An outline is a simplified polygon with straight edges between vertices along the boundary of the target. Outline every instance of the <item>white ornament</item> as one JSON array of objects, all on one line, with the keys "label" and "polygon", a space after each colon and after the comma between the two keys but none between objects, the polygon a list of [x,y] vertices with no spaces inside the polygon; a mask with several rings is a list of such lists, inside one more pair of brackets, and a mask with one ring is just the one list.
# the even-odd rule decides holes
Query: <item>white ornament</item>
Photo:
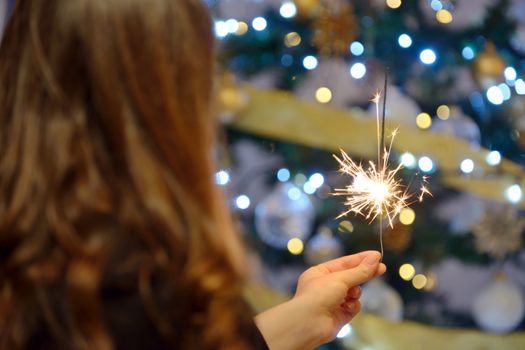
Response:
[{"label": "white ornament", "polygon": [[293,238],[298,238],[304,241],[309,235],[314,220],[315,210],[310,198],[297,187],[290,183],[279,183],[270,194],[259,203],[255,210],[255,223],[256,229],[261,239],[267,244],[276,248],[282,249],[286,248],[289,240]]},{"label": "white ornament", "polygon": [[367,283],[363,288],[362,295],[360,299],[363,312],[372,313],[392,321],[400,321],[403,317],[403,302],[398,292],[393,288],[387,284],[381,279],[376,279]]},{"label": "white ornament", "polygon": [[343,247],[340,241],[335,237],[333,235],[330,229],[326,227],[321,227],[318,232],[308,242],[305,251],[305,260],[311,265],[316,265],[341,256],[343,252]]},{"label": "white ornament", "polygon": [[467,234],[476,223],[478,223],[482,216],[486,207],[486,201],[472,195],[463,193],[446,200],[439,204],[434,212],[437,218],[449,224],[449,229],[455,234]]},{"label": "white ornament", "polygon": [[472,306],[472,314],[477,324],[485,331],[496,333],[504,333],[509,332],[516,328],[523,318],[525,311],[525,304],[522,291],[513,284],[506,280],[500,279],[495,279],[487,288],[483,290],[474,298]]}]

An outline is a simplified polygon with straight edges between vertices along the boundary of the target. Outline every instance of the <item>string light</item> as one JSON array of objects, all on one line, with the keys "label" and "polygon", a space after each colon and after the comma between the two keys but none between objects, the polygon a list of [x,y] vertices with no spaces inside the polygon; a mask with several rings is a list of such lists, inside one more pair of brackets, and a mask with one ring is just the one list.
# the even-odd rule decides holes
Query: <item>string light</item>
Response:
[{"label": "string light", "polygon": [[434,64],[437,59],[436,53],[431,49],[425,49],[420,53],[419,57],[422,63],[429,65]]},{"label": "string light", "polygon": [[431,126],[432,122],[431,116],[427,113],[420,113],[416,118],[416,124],[419,128],[423,129],[427,129]]},{"label": "string light", "polygon": [[311,70],[315,69],[316,68],[318,64],[318,59],[311,55],[304,57],[303,61],[303,65],[306,69]]},{"label": "string light", "polygon": [[217,185],[223,186],[229,183],[230,181],[230,176],[228,172],[224,170],[219,170],[215,175],[215,181]]},{"label": "string light", "polygon": [[516,80],[517,76],[517,74],[516,70],[512,67],[507,67],[504,72],[505,77],[507,80],[512,81]]},{"label": "string light", "polygon": [[314,194],[317,189],[317,188],[312,185],[308,180],[303,186],[303,191],[307,194],[312,195],[310,194]]},{"label": "string light", "polygon": [[521,95],[525,95],[525,82],[521,79],[519,79],[515,81],[515,87],[514,85],[517,94]]},{"label": "string light", "polygon": [[463,173],[467,174],[472,173],[472,172],[474,169],[474,163],[472,159],[466,158],[468,159],[464,159],[460,164],[460,169]]},{"label": "string light", "polygon": [[364,47],[362,43],[358,41],[353,41],[350,46],[350,50],[353,55],[358,56],[362,55],[364,52]]},{"label": "string light", "polygon": [[287,248],[290,253],[294,255],[299,255],[303,252],[304,248],[304,244],[301,239],[297,238],[293,238],[289,240],[287,244]]},{"label": "string light", "polygon": [[289,170],[285,168],[282,168],[278,170],[277,175],[277,179],[281,182],[285,182],[289,180],[291,175]]},{"label": "string light", "polygon": [[475,57],[475,53],[473,49],[471,47],[467,46],[462,49],[462,56],[467,60],[471,60]]},{"label": "string light", "polygon": [[353,64],[350,69],[350,73],[352,77],[356,79],[360,79],[364,77],[366,73],[366,66],[362,63],[358,63],[360,62]]},{"label": "string light", "polygon": [[257,31],[261,31],[265,30],[267,26],[267,22],[265,18],[261,17],[257,17],[252,20],[252,27]]},{"label": "string light", "polygon": [[300,199],[302,195],[300,190],[296,187],[292,187],[288,190],[287,194],[288,198],[294,201],[296,201]]},{"label": "string light", "polygon": [[215,31],[215,35],[219,38],[223,38],[227,36],[229,33],[228,25],[227,25],[225,21],[218,20],[220,21],[215,21],[214,27]]},{"label": "string light", "polygon": [[324,183],[324,177],[322,174],[318,173],[315,173],[311,175],[308,181],[309,182],[316,188],[320,188]]},{"label": "string light", "polygon": [[420,158],[418,162],[418,165],[421,171],[428,173],[433,171],[434,167],[434,164],[432,160],[428,156],[424,156]]},{"label": "string light", "polygon": [[410,281],[414,276],[415,274],[415,270],[414,266],[408,263],[404,263],[406,264],[401,265],[399,269],[399,274],[402,279],[406,281]]},{"label": "string light", "polygon": [[443,24],[447,24],[452,22],[453,18],[453,16],[451,12],[445,9],[440,9],[440,10],[436,12],[436,17],[437,21]]},{"label": "string light", "polygon": [[517,184],[513,184],[515,185],[512,185],[506,189],[505,194],[506,197],[510,202],[515,204],[521,201],[522,196],[522,192],[521,187]]},{"label": "string light", "polygon": [[225,22],[228,29],[228,32],[232,34],[237,32],[239,28],[239,23],[237,20],[233,19],[229,19]]},{"label": "string light", "polygon": [[398,44],[403,48],[409,48],[412,44],[412,38],[407,34],[401,34],[398,38]]},{"label": "string light", "polygon": [[321,103],[327,103],[331,101],[332,97],[332,93],[330,89],[326,87],[321,87],[316,90],[315,95],[316,100]]},{"label": "string light", "polygon": [[235,34],[239,36],[246,34],[248,30],[248,25],[247,23],[243,21],[239,21],[238,24],[238,28]]},{"label": "string light", "polygon": [[387,6],[393,9],[396,9],[400,7],[402,3],[402,1],[400,0],[386,0],[386,2]]},{"label": "string light", "polygon": [[289,1],[285,1],[281,6],[279,11],[281,16],[284,18],[291,18],[295,16],[297,12],[297,9],[294,3]]},{"label": "string light", "polygon": [[244,210],[250,207],[250,200],[248,196],[244,195],[240,195],[236,198],[235,202],[238,209]]},{"label": "string light", "polygon": [[301,36],[296,32],[291,32],[287,34],[286,35],[284,39],[285,46],[290,47],[298,46],[301,42]]},{"label": "string light", "polygon": [[504,97],[502,91],[496,86],[492,86],[487,90],[486,94],[488,101],[495,105],[500,105],[504,102]]},{"label": "string light", "polygon": [[400,213],[399,218],[400,222],[404,225],[410,225],[415,221],[416,215],[413,209],[406,207],[408,208],[403,208]]},{"label": "string light", "polygon": [[427,279],[425,275],[421,274],[418,274],[414,276],[412,280],[412,284],[416,289],[420,289],[424,288],[427,282]]},{"label": "string light", "polygon": [[504,83],[502,83],[497,86],[500,91],[501,91],[503,98],[504,101],[506,101],[510,99],[511,97],[511,91],[508,85]]},{"label": "string light", "polygon": [[487,163],[492,166],[497,166],[501,161],[501,155],[499,151],[494,150],[490,152],[489,152],[486,158]]},{"label": "string light", "polygon": [[400,161],[403,166],[409,169],[414,169],[416,166],[416,159],[414,155],[408,152],[404,152],[400,157]]},{"label": "string light", "polygon": [[443,4],[438,0],[432,0],[430,5],[431,7],[434,11],[438,11],[442,9],[443,8]]},{"label": "string light", "polygon": [[450,117],[450,108],[446,105],[441,105],[437,108],[436,113],[439,119],[446,120]]}]

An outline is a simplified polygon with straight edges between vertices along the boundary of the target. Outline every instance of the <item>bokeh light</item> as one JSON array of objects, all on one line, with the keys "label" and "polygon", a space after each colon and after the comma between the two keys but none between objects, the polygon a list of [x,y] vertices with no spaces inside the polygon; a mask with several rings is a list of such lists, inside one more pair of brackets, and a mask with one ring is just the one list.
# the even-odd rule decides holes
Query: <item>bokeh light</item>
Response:
[{"label": "bokeh light", "polygon": [[450,117],[450,108],[446,105],[441,105],[437,108],[436,113],[439,119],[446,120]]},{"label": "bokeh light", "polygon": [[366,73],[366,67],[363,63],[359,63],[359,62],[352,65],[350,71],[351,76],[356,79],[360,79],[364,77]]},{"label": "bokeh light", "polygon": [[326,87],[321,87],[316,90],[315,95],[316,100],[321,103],[327,103],[331,101],[332,97],[332,93],[330,89]]},{"label": "bokeh light", "polygon": [[428,129],[432,124],[432,120],[431,116],[427,113],[423,113],[425,112],[421,113],[416,117],[416,124],[419,128],[424,129]]},{"label": "bokeh light", "polygon": [[406,264],[401,265],[399,269],[399,274],[402,279],[406,281],[408,281],[412,279],[414,277],[415,273],[415,269],[413,265],[408,263],[404,263]]},{"label": "bokeh light", "polygon": [[435,52],[431,49],[425,49],[420,53],[419,57],[422,63],[427,64],[425,65],[430,65],[436,62],[437,58],[437,56]]},{"label": "bokeh light", "polygon": [[421,274],[418,274],[414,276],[412,280],[412,284],[416,289],[420,289],[424,288],[427,282],[427,279],[425,275]]},{"label": "bokeh light", "polygon": [[304,244],[301,239],[297,238],[293,238],[289,240],[287,244],[287,248],[290,253],[294,255],[299,255],[303,252],[304,248]]},{"label": "bokeh light", "polygon": [[401,34],[398,38],[398,43],[401,47],[405,48],[409,48],[412,44],[412,38],[407,34]]},{"label": "bokeh light", "polygon": [[399,218],[400,222],[404,225],[411,225],[415,221],[416,215],[414,210],[410,208],[406,207],[408,208],[404,208],[400,211]]}]

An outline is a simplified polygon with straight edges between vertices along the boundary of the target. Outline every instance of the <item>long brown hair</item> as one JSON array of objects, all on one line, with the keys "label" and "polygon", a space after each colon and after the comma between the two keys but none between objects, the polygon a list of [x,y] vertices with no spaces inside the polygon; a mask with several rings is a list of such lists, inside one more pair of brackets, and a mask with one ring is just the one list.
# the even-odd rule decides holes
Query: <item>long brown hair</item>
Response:
[{"label": "long brown hair", "polygon": [[121,347],[127,337],[140,343],[140,335],[126,333],[126,319],[135,315],[118,315],[131,309],[114,307],[124,300],[138,299],[137,316],[143,311],[151,328],[149,332],[168,346],[198,349],[244,348],[247,344],[240,333],[250,320],[241,299],[241,279],[234,258],[236,249],[229,216],[213,183],[213,161],[214,123],[209,117],[212,91],[213,37],[206,8],[197,0],[19,0],[4,34],[0,55],[0,349],[39,348],[109,349]]}]

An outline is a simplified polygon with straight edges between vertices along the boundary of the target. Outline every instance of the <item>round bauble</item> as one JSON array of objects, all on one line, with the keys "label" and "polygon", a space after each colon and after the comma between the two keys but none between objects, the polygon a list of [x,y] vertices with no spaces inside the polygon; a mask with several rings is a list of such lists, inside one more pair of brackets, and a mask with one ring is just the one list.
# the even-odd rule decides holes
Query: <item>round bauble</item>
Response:
[{"label": "round bauble", "polygon": [[525,311],[525,304],[522,291],[513,284],[503,278],[499,277],[491,283],[474,298],[472,306],[472,315],[477,324],[485,331],[496,333],[503,333],[510,332],[518,326],[523,318]]},{"label": "round bauble", "polygon": [[255,212],[255,227],[262,241],[271,246],[281,249],[286,249],[289,239],[298,238],[304,241],[309,236],[314,219],[315,213],[314,207],[309,197],[297,187],[290,183],[279,183],[268,196],[263,199],[256,207]]},{"label": "round bauble", "polygon": [[387,284],[381,279],[376,279],[367,283],[363,288],[362,295],[360,299],[363,312],[371,313],[393,321],[400,321],[403,317],[403,302],[398,292],[393,288]]},{"label": "round bauble", "polygon": [[308,241],[305,251],[305,258],[308,264],[312,265],[316,265],[341,256],[343,252],[343,247],[339,239],[336,238],[328,227],[321,227],[317,233]]},{"label": "round bauble", "polygon": [[473,65],[474,75],[478,83],[482,88],[487,89],[492,86],[503,81],[503,75],[506,65],[505,61],[498,53],[495,46],[492,42],[487,42],[484,50],[477,55]]}]

